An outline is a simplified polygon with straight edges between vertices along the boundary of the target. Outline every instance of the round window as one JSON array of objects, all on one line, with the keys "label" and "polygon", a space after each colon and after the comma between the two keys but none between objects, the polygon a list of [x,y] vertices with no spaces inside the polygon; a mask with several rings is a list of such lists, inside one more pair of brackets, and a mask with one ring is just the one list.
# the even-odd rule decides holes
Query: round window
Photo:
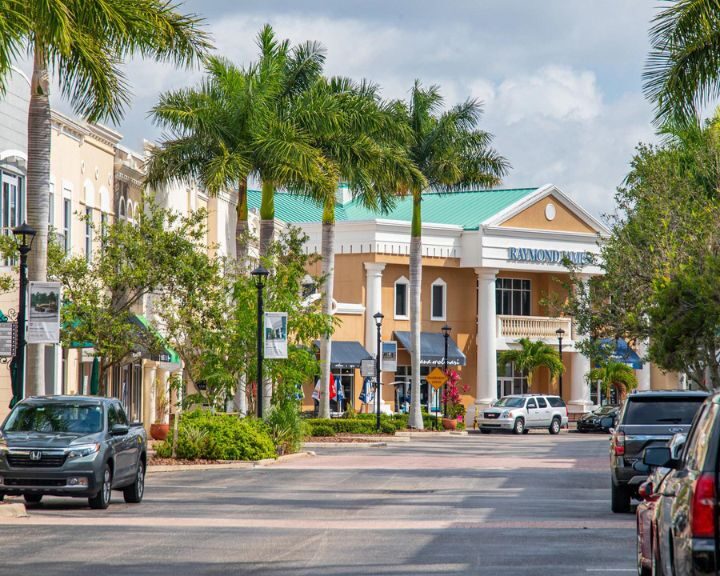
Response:
[{"label": "round window", "polygon": [[553,203],[548,203],[545,208],[545,216],[548,221],[553,221],[556,215],[556,209]]}]

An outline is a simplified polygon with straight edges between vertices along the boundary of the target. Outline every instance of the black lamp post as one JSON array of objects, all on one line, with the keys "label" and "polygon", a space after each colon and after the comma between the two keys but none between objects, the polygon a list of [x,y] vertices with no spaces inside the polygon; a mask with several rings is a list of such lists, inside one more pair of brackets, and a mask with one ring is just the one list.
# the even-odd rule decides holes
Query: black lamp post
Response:
[{"label": "black lamp post", "polygon": [[25,395],[25,358],[26,336],[26,309],[27,287],[28,282],[27,273],[27,258],[32,246],[36,231],[25,222],[12,230],[20,254],[19,283],[19,302],[18,325],[18,344],[16,352],[16,366],[14,388],[14,392],[21,400]]},{"label": "black lamp post", "polygon": [[384,316],[380,311],[373,316],[374,317],[377,329],[377,341],[376,364],[376,424],[377,432],[381,431],[380,409],[381,379],[382,342],[381,329]]},{"label": "black lamp post", "polygon": [[[449,336],[451,329],[450,325],[445,324],[441,329],[443,334],[444,340],[444,371],[446,378],[448,375],[448,346]],[[443,386],[444,394],[443,413],[446,418],[447,416],[447,383]]]},{"label": "black lamp post", "polygon": [[[556,329],[556,334],[558,338],[559,346],[559,354],[560,360],[562,363],[562,341],[565,331],[561,328]],[[562,370],[559,375],[559,394],[562,399],[563,393],[563,389]]]},{"label": "black lamp post", "polygon": [[257,288],[257,366],[257,414],[258,418],[262,418],[263,414],[263,361],[264,357],[263,342],[263,317],[264,313],[263,294],[263,290],[269,271],[261,265],[250,273],[255,279],[255,284]]}]

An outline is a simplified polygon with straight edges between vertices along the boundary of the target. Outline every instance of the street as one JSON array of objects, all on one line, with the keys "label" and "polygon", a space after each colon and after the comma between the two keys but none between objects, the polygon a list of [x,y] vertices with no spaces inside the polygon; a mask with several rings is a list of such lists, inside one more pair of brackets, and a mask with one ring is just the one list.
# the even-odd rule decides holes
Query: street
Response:
[{"label": "street", "polygon": [[49,574],[55,576],[121,576],[254,574],[261,575],[400,575],[437,574],[528,575],[632,574],[635,570],[635,515],[613,515],[609,508],[608,436],[562,432],[558,437],[535,430],[526,436],[480,435],[420,439],[373,448],[315,448],[317,455],[245,470],[187,471],[149,474],[144,503],[128,506],[117,491],[108,511],[91,511],[84,500],[45,499],[39,507],[28,506],[29,519],[0,519],[2,546],[1,575]]}]

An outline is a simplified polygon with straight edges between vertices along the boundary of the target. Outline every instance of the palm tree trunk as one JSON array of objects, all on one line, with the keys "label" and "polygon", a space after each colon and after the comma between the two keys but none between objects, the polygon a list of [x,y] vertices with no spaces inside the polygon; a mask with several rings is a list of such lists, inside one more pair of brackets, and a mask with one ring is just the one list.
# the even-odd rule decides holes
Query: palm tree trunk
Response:
[{"label": "palm tree trunk", "polygon": [[260,234],[259,253],[261,257],[266,256],[274,237],[274,182],[267,180],[262,180],[262,195],[260,213]]},{"label": "palm tree trunk", "polygon": [[[323,302],[323,313],[329,315],[333,313],[332,305],[333,299],[334,275],[334,245],[335,201],[334,190],[326,199],[323,212],[322,233],[322,274],[324,279]],[[330,418],[330,397],[329,382],[331,375],[331,351],[332,345],[330,333],[321,337],[320,346],[320,366],[321,372],[319,410],[319,418]]]},{"label": "palm tree trunk", "polygon": [[[236,211],[237,215],[236,232],[236,268],[239,274],[247,267],[248,257],[248,228],[247,179],[242,179],[238,185],[238,202]],[[246,378],[244,372],[237,379],[233,402],[235,409],[240,415],[245,416],[247,412]]]},{"label": "palm tree trunk", "polygon": [[[37,231],[32,250],[28,257],[28,280],[33,281],[45,281],[47,277],[47,255],[51,136],[51,114],[49,98],[49,78],[44,50],[36,45],[34,52],[34,62],[28,118],[28,152],[26,208],[27,214],[27,223]],[[27,345],[26,362],[26,378],[25,395],[45,394],[44,345],[40,344]]]},{"label": "palm tree trunk", "polygon": [[422,241],[421,194],[418,192],[413,195],[413,212],[411,230],[410,263],[410,299],[411,359],[411,401],[408,425],[412,428],[423,429],[423,422],[420,401],[420,377],[421,297],[422,263]]}]

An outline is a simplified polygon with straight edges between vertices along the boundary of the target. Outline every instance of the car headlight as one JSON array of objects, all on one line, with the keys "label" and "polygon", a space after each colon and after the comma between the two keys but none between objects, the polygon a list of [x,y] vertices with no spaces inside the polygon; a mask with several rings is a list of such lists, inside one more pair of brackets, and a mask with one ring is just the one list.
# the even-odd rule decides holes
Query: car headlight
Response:
[{"label": "car headlight", "polygon": [[95,454],[100,450],[100,443],[93,443],[91,444],[85,444],[71,447],[66,455],[68,459],[80,458]]},{"label": "car headlight", "polygon": [[508,410],[501,412],[501,418],[507,418],[512,416],[512,412]]}]

